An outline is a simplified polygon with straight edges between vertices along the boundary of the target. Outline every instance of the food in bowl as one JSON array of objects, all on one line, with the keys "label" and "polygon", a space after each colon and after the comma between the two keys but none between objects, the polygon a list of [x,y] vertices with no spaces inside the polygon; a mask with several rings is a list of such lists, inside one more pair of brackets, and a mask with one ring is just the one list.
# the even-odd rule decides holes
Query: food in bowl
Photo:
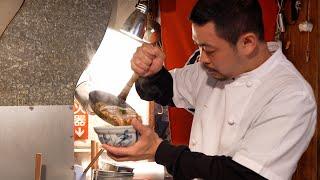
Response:
[{"label": "food in bowl", "polygon": [[107,144],[112,146],[121,147],[126,147],[131,145],[135,143],[138,139],[138,135],[135,129],[131,125],[129,126],[106,126],[94,127],[94,131],[97,133],[99,140],[102,144]]},{"label": "food in bowl", "polygon": [[115,126],[126,126],[131,125],[131,121],[134,119],[141,121],[141,117],[137,114],[135,110],[129,107],[125,108],[117,106],[113,106],[100,102],[96,103],[96,105],[99,110],[103,115],[105,117],[107,117],[109,123]]}]

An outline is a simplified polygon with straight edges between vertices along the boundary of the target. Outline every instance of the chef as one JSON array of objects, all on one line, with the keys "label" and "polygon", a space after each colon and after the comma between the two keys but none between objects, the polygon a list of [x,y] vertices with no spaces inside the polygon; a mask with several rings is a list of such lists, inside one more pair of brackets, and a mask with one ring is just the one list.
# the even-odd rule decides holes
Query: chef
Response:
[{"label": "chef", "polygon": [[134,120],[133,125],[141,134],[140,140],[132,146],[125,148],[120,148],[103,145],[108,152],[109,156],[118,161],[136,160],[155,158],[156,162],[165,166],[174,179],[191,179],[195,178],[227,180],[236,179],[263,179],[282,180],[291,179],[301,156],[306,149],[315,131],[316,117],[316,102],[311,87],[297,70],[283,54],[280,47],[272,53],[263,37],[263,28],[261,8],[257,0],[198,0],[189,16],[192,23],[192,38],[199,48],[198,62],[169,72],[162,66],[166,55],[157,47],[145,44],[138,48],[131,60],[131,67],[141,77],[136,84],[137,91],[142,99],[153,100],[163,105],[172,105],[180,108],[195,109],[190,138],[189,146],[174,146],[162,140],[151,129]]}]

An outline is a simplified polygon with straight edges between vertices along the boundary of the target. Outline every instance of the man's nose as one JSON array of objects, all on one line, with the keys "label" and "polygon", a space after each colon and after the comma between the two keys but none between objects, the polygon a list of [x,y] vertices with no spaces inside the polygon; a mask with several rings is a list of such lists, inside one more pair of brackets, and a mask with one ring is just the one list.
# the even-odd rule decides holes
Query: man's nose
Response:
[{"label": "man's nose", "polygon": [[210,63],[209,59],[207,55],[203,50],[203,48],[200,48],[200,55],[198,57],[198,61],[203,63],[206,64]]}]

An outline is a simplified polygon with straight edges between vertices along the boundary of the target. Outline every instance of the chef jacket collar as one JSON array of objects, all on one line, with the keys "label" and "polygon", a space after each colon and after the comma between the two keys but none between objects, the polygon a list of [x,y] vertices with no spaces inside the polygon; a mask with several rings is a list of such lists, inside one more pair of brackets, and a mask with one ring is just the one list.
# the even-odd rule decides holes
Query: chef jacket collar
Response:
[{"label": "chef jacket collar", "polygon": [[281,49],[281,43],[277,42],[269,42],[267,43],[269,51],[273,54],[265,61],[265,62],[255,69],[251,71],[244,73],[240,74],[238,77],[234,78],[234,81],[244,81],[249,79],[254,80],[254,79],[258,80],[274,68],[274,67],[277,63],[276,62],[282,59],[282,56],[284,56]]}]

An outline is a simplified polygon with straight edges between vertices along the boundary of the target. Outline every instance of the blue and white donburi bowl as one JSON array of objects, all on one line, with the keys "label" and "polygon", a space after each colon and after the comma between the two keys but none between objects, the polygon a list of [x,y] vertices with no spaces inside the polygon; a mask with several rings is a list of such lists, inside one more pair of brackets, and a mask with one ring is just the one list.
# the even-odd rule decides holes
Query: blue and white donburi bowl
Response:
[{"label": "blue and white donburi bowl", "polygon": [[136,131],[133,127],[134,126],[102,126],[98,127],[94,127],[94,129],[97,134],[99,139],[102,144],[106,144],[118,147],[124,147],[129,146],[135,143],[138,139],[138,135]]}]

